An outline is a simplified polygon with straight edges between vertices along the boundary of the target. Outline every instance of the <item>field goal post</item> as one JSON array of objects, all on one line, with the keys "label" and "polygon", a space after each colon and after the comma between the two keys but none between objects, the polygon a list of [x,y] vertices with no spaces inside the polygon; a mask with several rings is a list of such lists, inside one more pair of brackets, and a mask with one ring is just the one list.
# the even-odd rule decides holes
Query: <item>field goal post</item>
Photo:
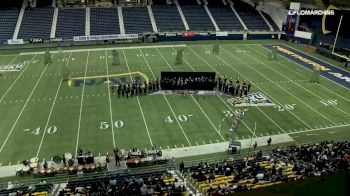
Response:
[{"label": "field goal post", "polygon": [[346,60],[345,68],[346,67],[348,66],[348,63],[350,63],[350,54],[347,55],[349,56],[347,56],[343,54],[339,54],[335,52],[334,52],[336,44],[338,40],[338,36],[342,23],[343,15],[341,15],[338,26],[335,38],[332,49],[332,54],[337,56]]}]

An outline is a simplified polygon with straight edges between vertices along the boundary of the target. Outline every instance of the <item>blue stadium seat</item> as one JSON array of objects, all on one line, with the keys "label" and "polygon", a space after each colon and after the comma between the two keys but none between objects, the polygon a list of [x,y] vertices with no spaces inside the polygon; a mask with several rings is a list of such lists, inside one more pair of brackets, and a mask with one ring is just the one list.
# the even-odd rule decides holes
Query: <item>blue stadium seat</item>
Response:
[{"label": "blue stadium seat", "polygon": [[148,11],[146,7],[124,7],[122,8],[124,23],[125,33],[127,34],[131,34],[135,33],[137,34],[141,34],[149,32],[153,32],[151,21],[149,17]]},{"label": "blue stadium seat", "polygon": [[27,40],[33,38],[37,38],[48,39],[50,38],[52,23],[53,14],[54,10],[53,8],[26,8],[21,25],[19,32],[18,38],[21,39]]},{"label": "blue stadium seat", "polygon": [[271,26],[273,27],[274,31],[280,31],[280,29],[279,28],[269,15],[263,12],[262,13]]},{"label": "blue stadium seat", "polygon": [[242,30],[244,29],[240,22],[230,7],[226,6],[208,6],[209,9],[212,15],[215,20],[221,31],[237,31]]},{"label": "blue stadium seat", "polygon": [[249,30],[264,31],[269,31],[270,29],[268,25],[267,25],[265,21],[258,12],[257,10],[256,10],[250,5],[246,3],[239,1],[234,1],[234,6],[236,10],[245,24]]},{"label": "blue stadium seat", "polygon": [[181,31],[185,30],[181,17],[176,6],[177,5],[153,5],[152,7],[153,13],[158,29],[158,31],[162,32],[175,31]]},{"label": "blue stadium seat", "polygon": [[56,33],[56,37],[61,38],[71,38],[75,36],[84,36],[85,34],[85,20],[86,12],[85,8],[60,8],[59,10],[57,22]]},{"label": "blue stadium seat", "polygon": [[204,8],[203,5],[182,5],[181,7],[187,22],[189,26],[190,30],[203,31],[215,31],[215,28],[211,20],[210,19],[208,14]]},{"label": "blue stadium seat", "polygon": [[0,42],[2,42],[9,39],[12,39],[13,35],[16,25],[19,12],[17,9],[0,9]]},{"label": "blue stadium seat", "polygon": [[117,8],[91,8],[90,11],[90,34],[93,35],[102,35],[119,34],[120,32],[118,13]]}]

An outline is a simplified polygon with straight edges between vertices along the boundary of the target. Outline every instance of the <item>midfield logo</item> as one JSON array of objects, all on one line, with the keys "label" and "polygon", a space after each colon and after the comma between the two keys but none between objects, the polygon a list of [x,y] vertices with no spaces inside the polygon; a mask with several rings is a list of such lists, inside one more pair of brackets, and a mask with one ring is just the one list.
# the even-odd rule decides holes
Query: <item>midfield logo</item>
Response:
[{"label": "midfield logo", "polygon": [[248,96],[244,97],[236,97],[226,100],[233,106],[274,106],[275,104],[264,95],[260,92],[256,92],[256,93],[249,94]]},{"label": "midfield logo", "polygon": [[8,72],[11,71],[19,71],[26,65],[23,63],[19,64],[4,65],[0,66],[0,71]]}]

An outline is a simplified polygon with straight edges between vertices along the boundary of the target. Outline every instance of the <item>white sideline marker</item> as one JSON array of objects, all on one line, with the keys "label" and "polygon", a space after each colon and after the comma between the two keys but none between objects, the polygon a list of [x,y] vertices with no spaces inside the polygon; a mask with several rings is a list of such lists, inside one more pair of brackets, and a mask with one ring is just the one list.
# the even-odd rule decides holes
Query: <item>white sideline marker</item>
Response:
[{"label": "white sideline marker", "polygon": [[199,145],[197,141],[196,143],[197,147]]},{"label": "white sideline marker", "polygon": [[77,132],[76,146],[75,153],[75,157],[77,157],[77,153],[79,142],[80,130],[81,126],[81,122],[82,112],[84,96],[83,97],[85,90],[85,82],[87,73],[86,73],[88,65],[89,59],[89,57],[90,53],[88,52],[86,61],[85,70],[83,85],[83,89],[82,89],[80,105],[79,118]]},{"label": "white sideline marker", "polygon": [[170,149],[169,145],[167,145],[167,148]]},{"label": "white sideline marker", "polygon": [[176,149],[177,147],[176,143],[175,145],[174,145]]},{"label": "white sideline marker", "polygon": [[11,160],[8,165],[10,166],[11,164]]},{"label": "white sideline marker", "polygon": [[203,144],[205,144],[205,141],[203,139]]}]

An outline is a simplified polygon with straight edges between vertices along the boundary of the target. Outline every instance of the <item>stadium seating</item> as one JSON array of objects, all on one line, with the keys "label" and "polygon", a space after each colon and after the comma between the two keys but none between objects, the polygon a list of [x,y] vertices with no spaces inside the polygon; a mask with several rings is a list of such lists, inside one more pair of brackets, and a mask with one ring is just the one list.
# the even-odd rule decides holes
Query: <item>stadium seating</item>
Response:
[{"label": "stadium seating", "polygon": [[274,31],[280,31],[280,29],[279,28],[269,15],[263,12],[262,13],[271,26],[273,27]]},{"label": "stadium seating", "polygon": [[68,38],[72,39],[73,36],[84,36],[85,34],[85,18],[86,12],[85,8],[61,8],[59,10],[57,22],[56,33],[56,37],[61,38]]},{"label": "stadium seating", "polygon": [[208,6],[208,7],[212,15],[215,20],[221,31],[234,31],[243,30],[243,27],[238,19],[230,7],[226,6],[225,6],[222,4],[218,4],[214,6],[213,7],[210,3]]},{"label": "stadium seating", "polygon": [[54,9],[52,8],[26,8],[22,21],[18,37],[20,39],[29,40],[27,39],[36,38],[49,39],[50,37],[52,22],[53,15]]},{"label": "stadium seating", "polygon": [[12,39],[13,35],[16,25],[19,12],[17,9],[0,9],[0,42],[2,42],[5,40]]},{"label": "stadium seating", "polygon": [[329,142],[325,141],[320,143],[297,146],[292,146],[284,148],[275,147],[269,155],[263,158],[261,152],[254,156],[232,161],[225,161],[212,164],[201,163],[197,166],[187,167],[180,169],[187,177],[190,182],[194,184],[199,191],[205,195],[211,193],[215,193],[219,195],[237,192],[270,186],[284,182],[293,181],[304,178],[342,171],[349,170],[348,154],[350,153],[350,144],[348,141],[342,142]]},{"label": "stadium seating", "polygon": [[141,6],[139,7],[124,7],[122,8],[124,23],[125,33],[127,34],[131,34],[135,33],[137,34],[141,34],[149,32],[153,32],[152,26],[148,11],[146,7]]},{"label": "stadium seating", "polygon": [[83,195],[87,193],[91,194],[104,195],[180,195],[185,192],[186,192],[186,188],[180,183],[178,183],[178,179],[174,177],[170,173],[163,171],[158,172],[150,172],[142,174],[134,175],[113,175],[106,177],[102,177],[99,179],[83,180],[73,181],[69,181],[66,188],[60,191],[60,194],[83,194]]},{"label": "stadium seating", "polygon": [[185,4],[187,5],[181,5],[181,8],[188,24],[190,29],[190,30],[203,31],[215,31],[215,28],[206,11],[203,6],[204,5],[189,5]]},{"label": "stadium seating", "polygon": [[36,7],[51,7],[52,5],[52,0],[37,0]]},{"label": "stadium seating", "polygon": [[91,8],[90,11],[90,34],[93,35],[100,35],[119,34],[120,32],[119,21],[118,16],[118,12],[116,8]]},{"label": "stadium seating", "polygon": [[4,189],[0,190],[0,195],[43,195],[41,196],[47,195],[52,191],[53,185],[54,184],[47,184],[47,182],[45,181],[43,181],[38,184],[29,186],[30,185],[17,184],[13,185],[12,183],[8,185],[12,188],[6,189]]},{"label": "stadium seating", "polygon": [[243,21],[246,25],[249,30],[258,31],[269,31],[270,29],[269,27],[259,13],[253,7],[246,3],[239,1],[234,1],[234,6],[236,10],[240,16]]},{"label": "stadium seating", "polygon": [[162,32],[167,31],[181,31],[185,30],[181,17],[176,6],[177,5],[153,5],[152,7],[153,13],[158,29],[158,31]]}]

